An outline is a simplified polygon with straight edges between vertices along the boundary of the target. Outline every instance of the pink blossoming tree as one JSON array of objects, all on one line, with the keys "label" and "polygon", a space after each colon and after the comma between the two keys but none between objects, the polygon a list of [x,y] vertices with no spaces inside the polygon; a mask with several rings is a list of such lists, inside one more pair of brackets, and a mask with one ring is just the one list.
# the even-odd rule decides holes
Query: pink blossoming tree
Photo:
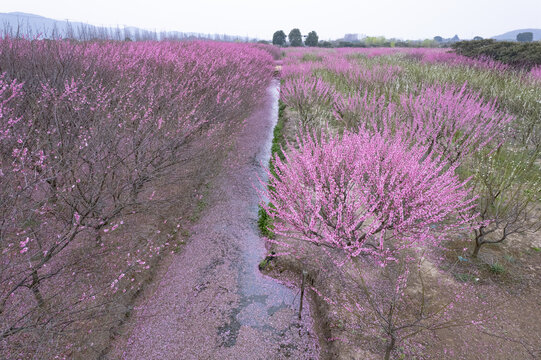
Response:
[{"label": "pink blossoming tree", "polygon": [[[386,360],[400,342],[424,330],[434,330],[458,324],[459,318],[451,318],[452,302],[429,306],[419,265],[422,258],[441,245],[453,233],[469,229],[475,200],[471,195],[466,182],[460,180],[455,173],[456,165],[451,165],[436,155],[437,159],[426,158],[429,145],[409,146],[398,137],[386,137],[378,133],[361,131],[357,133],[344,132],[343,137],[323,135],[321,139],[306,133],[299,135],[296,146],[290,146],[283,161],[277,156],[273,159],[275,173],[269,172],[269,186],[264,195],[269,199],[269,205],[263,205],[274,223],[275,242],[285,245],[280,239],[292,239],[319,247],[333,258],[342,274],[348,273],[345,269],[348,263],[360,264],[357,275],[349,278],[355,279],[357,292],[356,299],[346,303],[348,309],[359,312],[365,323],[375,324],[387,337]],[[406,288],[414,283],[420,284],[422,291],[415,296]],[[453,299],[459,299],[462,292],[458,289]],[[378,272],[386,276],[374,277]]]}]

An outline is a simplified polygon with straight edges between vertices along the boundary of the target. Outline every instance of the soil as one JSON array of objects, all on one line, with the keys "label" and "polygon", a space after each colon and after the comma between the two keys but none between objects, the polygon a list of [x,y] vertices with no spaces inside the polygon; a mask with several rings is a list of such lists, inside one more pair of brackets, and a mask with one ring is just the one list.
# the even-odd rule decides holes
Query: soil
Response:
[{"label": "soil", "polygon": [[298,291],[260,273],[257,266],[266,254],[264,242],[258,235],[257,220],[259,179],[266,183],[264,167],[269,160],[272,130],[277,118],[278,81],[274,81],[268,90],[268,95],[254,113],[246,120],[224,165],[208,189],[205,206],[191,230],[189,238],[178,253],[167,258],[156,275],[154,283],[145,290],[137,302],[135,309],[105,358],[120,359],[319,359],[319,343],[313,329],[309,303],[304,304],[302,320],[298,320],[299,298]]}]

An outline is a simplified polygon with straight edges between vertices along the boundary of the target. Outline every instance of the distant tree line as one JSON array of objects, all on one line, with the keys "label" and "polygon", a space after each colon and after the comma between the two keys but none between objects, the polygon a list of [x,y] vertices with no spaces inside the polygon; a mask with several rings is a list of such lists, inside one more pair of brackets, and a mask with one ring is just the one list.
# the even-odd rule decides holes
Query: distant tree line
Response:
[{"label": "distant tree line", "polygon": [[288,46],[287,40],[289,40],[289,46],[296,47],[300,47],[304,46],[315,47],[319,45],[319,38],[316,32],[314,31],[309,32],[303,44],[303,36],[298,28],[293,28],[289,33],[287,37],[283,30],[279,30],[274,33],[273,36],[272,44],[280,46]]},{"label": "distant tree line", "polygon": [[463,41],[453,44],[452,47],[459,54],[472,58],[487,57],[515,67],[528,69],[541,64],[541,42],[524,42],[496,41],[492,39]]},{"label": "distant tree line", "polygon": [[148,41],[171,40],[190,40],[194,39],[209,40],[229,42],[258,42],[257,38],[235,36],[224,34],[218,34],[170,31],[154,31],[141,29],[133,27],[102,27],[83,24],[75,26],[68,21],[59,28],[55,25],[48,29],[34,29],[28,26],[21,24],[16,27],[12,27],[7,24],[0,28],[0,38],[8,37],[13,38],[68,39],[80,41],[101,40],[130,41]]},{"label": "distant tree line", "polygon": [[[309,32],[303,44],[303,35],[297,27],[290,31],[288,35],[282,30],[278,30],[273,33],[272,44],[280,46],[285,46],[298,47],[302,46],[330,48],[343,47],[358,47],[362,48],[369,47],[436,47],[449,46],[444,43],[442,44],[438,41],[429,39],[423,40],[409,40],[387,39],[381,36],[377,37],[365,37],[357,40],[356,36],[348,36],[348,34],[342,39],[327,41],[320,41],[316,31]],[[456,36],[454,40],[459,39]]]},{"label": "distant tree line", "polygon": [[441,44],[449,44],[454,43],[460,41],[458,35],[454,35],[454,37],[450,38],[444,38],[441,36],[435,36],[433,39],[436,43]]}]

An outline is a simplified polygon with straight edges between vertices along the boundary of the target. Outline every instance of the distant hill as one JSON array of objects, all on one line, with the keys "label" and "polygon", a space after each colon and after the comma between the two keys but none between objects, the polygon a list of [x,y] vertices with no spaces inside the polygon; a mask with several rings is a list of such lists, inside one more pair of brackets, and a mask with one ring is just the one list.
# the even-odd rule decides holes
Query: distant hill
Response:
[{"label": "distant hill", "polygon": [[40,35],[43,37],[50,37],[53,33],[58,34],[64,37],[74,31],[78,33],[78,29],[82,28],[82,27],[95,29],[97,27],[77,22],[71,22],[52,19],[37,15],[19,12],[14,12],[10,13],[0,13],[0,32],[12,35],[23,35],[32,38]]},{"label": "distant hill", "polygon": [[41,38],[50,38],[54,37],[71,38],[87,40],[92,39],[107,39],[124,40],[128,38],[132,40],[181,39],[209,39],[221,41],[257,41],[257,39],[245,37],[227,35],[192,33],[194,32],[163,31],[159,32],[151,31],[135,27],[102,27],[80,22],[69,22],[66,20],[57,20],[37,15],[19,12],[12,12],[10,13],[0,13],[0,37],[6,34],[13,36],[24,36],[30,38],[34,38],[38,36]]},{"label": "distant hill", "polygon": [[518,30],[515,30],[507,32],[503,34],[492,37],[492,39],[494,39],[500,41],[516,41],[516,37],[519,33],[528,32],[532,32],[533,34],[533,41],[537,41],[541,40],[541,29],[522,29]]}]

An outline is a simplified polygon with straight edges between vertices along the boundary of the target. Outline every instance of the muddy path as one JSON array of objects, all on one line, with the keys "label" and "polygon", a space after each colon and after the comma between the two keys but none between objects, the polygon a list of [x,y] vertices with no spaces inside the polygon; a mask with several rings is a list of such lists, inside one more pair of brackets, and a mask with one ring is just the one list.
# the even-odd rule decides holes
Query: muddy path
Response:
[{"label": "muddy path", "polygon": [[256,189],[258,176],[264,178],[264,170],[261,164],[268,164],[273,130],[278,112],[278,81],[273,81],[262,104],[247,120],[221,172],[213,182],[208,195],[208,207],[191,230],[190,238],[179,254],[171,255],[151,287],[144,292],[128,322],[106,358],[113,359],[318,359],[317,338],[313,331],[308,304],[304,304],[302,321],[298,320],[299,297],[297,289],[290,288],[258,272],[258,262],[265,257],[264,241],[258,235],[257,223],[258,197]]}]

